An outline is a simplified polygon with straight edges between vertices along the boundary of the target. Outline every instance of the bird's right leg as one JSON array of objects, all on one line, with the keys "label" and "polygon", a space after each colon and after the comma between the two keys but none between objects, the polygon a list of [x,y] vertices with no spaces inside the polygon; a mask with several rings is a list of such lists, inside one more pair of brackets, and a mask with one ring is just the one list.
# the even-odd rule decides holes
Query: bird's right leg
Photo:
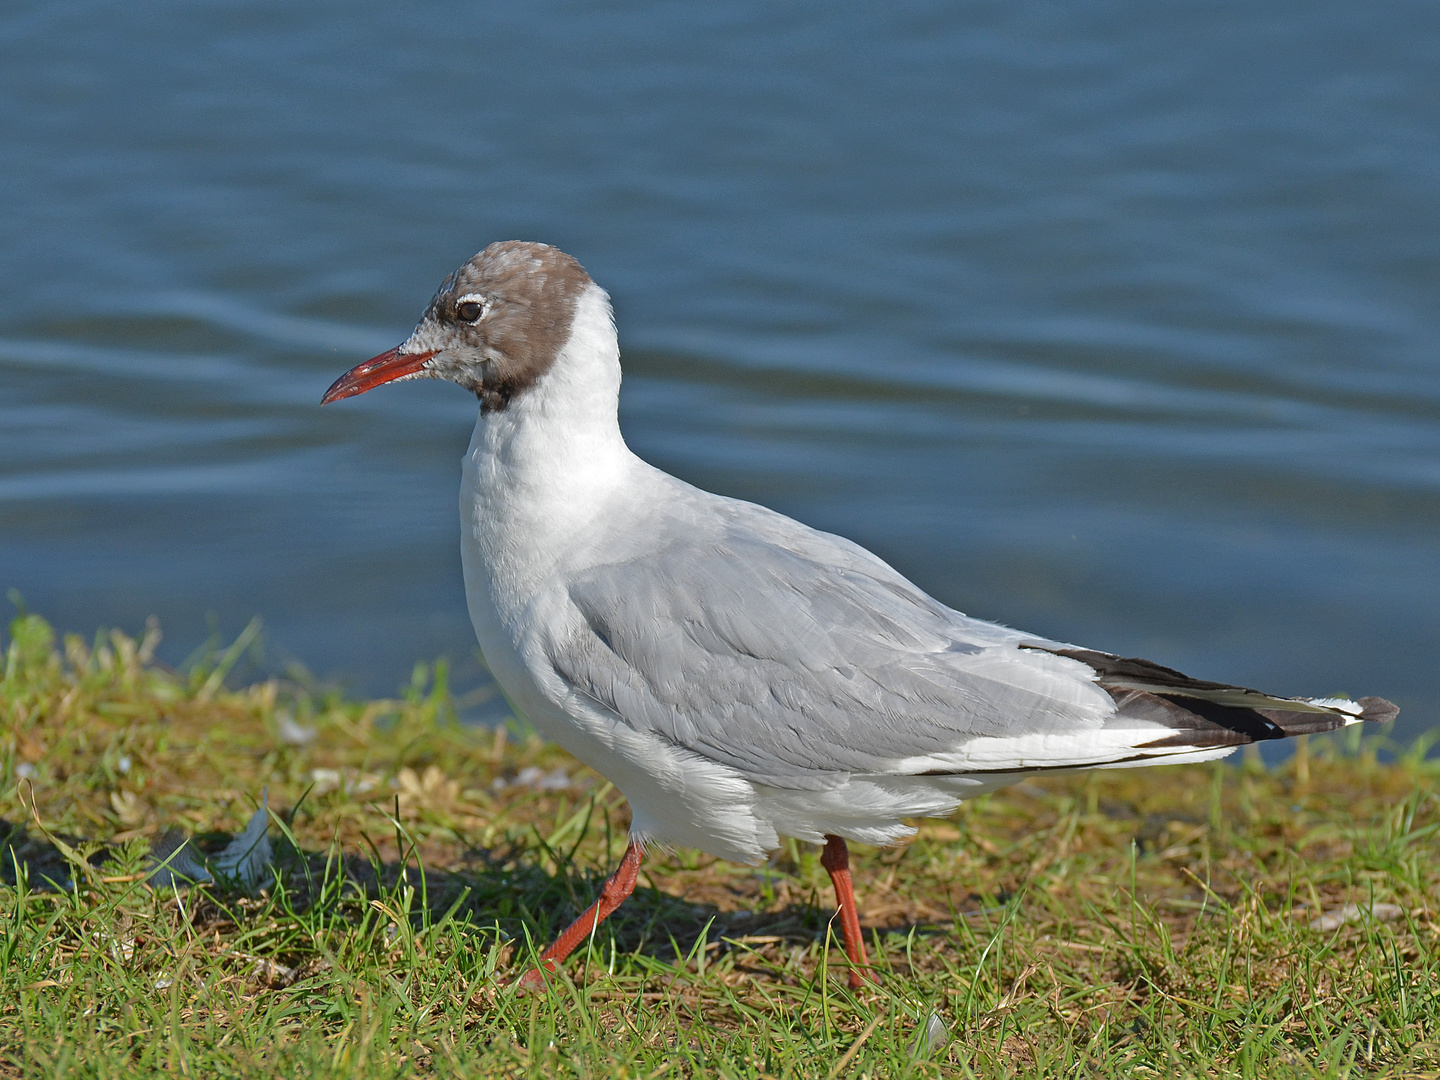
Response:
[{"label": "bird's right leg", "polygon": [[821,858],[822,865],[830,875],[837,896],[837,912],[841,925],[844,948],[851,965],[848,983],[852,990],[862,989],[868,982],[879,982],[878,977],[869,966],[858,916],[848,857],[848,848],[844,839],[835,835],[827,835]]},{"label": "bird's right leg", "polygon": [[554,973],[563,961],[627,898],[633,893],[637,881],[643,850],[639,842],[632,839],[619,866],[602,888],[599,898],[576,920],[568,927],[542,955],[538,964],[518,980],[520,990],[537,990],[544,987],[546,973]]}]

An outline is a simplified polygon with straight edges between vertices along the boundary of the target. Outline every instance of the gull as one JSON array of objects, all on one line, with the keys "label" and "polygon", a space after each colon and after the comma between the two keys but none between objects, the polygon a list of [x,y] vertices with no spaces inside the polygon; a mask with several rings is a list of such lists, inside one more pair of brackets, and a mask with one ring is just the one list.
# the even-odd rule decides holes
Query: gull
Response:
[{"label": "gull", "polygon": [[722,859],[758,864],[787,836],[824,846],[820,860],[832,879],[852,989],[876,978],[866,954],[849,867],[848,841],[891,846],[914,834],[912,819],[950,814],[962,801],[1040,772],[1205,761],[1225,756],[1243,744],[1392,719],[1399,710],[1384,698],[1289,698],[1193,678],[1155,663],[1066,644],[966,616],[932,598],[868,550],[758,505],[702,491],[641,460],[625,444],[618,421],[619,349],[610,299],[574,258],[546,244],[506,240],[487,247],[446,278],[407,340],[343,374],[323,396],[322,405],[396,381],[435,378],[453,381],[479,398],[479,416],[463,464],[460,504],[463,574],[468,610],[486,662],[517,714],[614,784],[633,810],[629,848],[594,902],[518,982],[534,990],[633,892],[646,845],[697,848]]}]

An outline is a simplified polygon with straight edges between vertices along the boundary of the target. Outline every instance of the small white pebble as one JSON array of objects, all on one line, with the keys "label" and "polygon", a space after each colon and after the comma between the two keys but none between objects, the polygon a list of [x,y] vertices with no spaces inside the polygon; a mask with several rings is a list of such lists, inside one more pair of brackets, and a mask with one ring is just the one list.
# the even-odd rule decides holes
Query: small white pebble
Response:
[{"label": "small white pebble", "polygon": [[121,756],[117,762],[117,769],[122,774],[127,774],[131,771],[132,763],[130,756]]},{"label": "small white pebble", "polygon": [[18,779],[32,779],[36,774],[37,770],[34,764],[27,762],[23,762],[15,767],[15,774]]},{"label": "small white pebble", "polygon": [[162,976],[156,980],[155,985],[156,990],[164,990],[173,985],[174,980],[167,976]]}]

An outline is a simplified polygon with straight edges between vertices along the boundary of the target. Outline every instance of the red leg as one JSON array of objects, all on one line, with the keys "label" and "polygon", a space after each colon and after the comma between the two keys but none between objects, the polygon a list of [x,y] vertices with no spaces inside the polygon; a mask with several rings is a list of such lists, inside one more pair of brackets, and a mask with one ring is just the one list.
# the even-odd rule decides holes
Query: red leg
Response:
[{"label": "red leg", "polygon": [[637,881],[643,850],[639,843],[632,840],[617,870],[606,882],[598,899],[574,922],[569,926],[541,956],[539,964],[519,979],[518,985],[523,990],[537,990],[545,986],[545,973],[554,972],[570,953],[593,933],[596,927],[633,893]]},{"label": "red leg", "polygon": [[851,989],[860,989],[870,982],[878,982],[878,976],[869,968],[855,898],[849,866],[848,849],[843,837],[828,835],[820,861],[830,876],[837,896],[837,913],[840,920],[845,951],[850,962],[849,985]]}]

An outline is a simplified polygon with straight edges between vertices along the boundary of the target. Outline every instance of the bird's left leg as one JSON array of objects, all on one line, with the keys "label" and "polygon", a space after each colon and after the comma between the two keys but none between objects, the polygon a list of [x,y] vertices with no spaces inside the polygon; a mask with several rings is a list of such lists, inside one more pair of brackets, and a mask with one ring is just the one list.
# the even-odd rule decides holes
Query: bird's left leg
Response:
[{"label": "bird's left leg", "polygon": [[643,850],[639,842],[632,839],[619,866],[602,888],[599,898],[546,949],[537,965],[518,980],[518,987],[523,990],[539,990],[545,985],[545,974],[556,971],[573,950],[590,936],[602,921],[633,893],[637,881]]},{"label": "bird's left leg", "polygon": [[821,863],[830,875],[837,896],[837,913],[840,920],[845,951],[851,965],[848,983],[852,990],[860,989],[870,982],[879,982],[878,977],[868,964],[849,867],[848,848],[843,838],[827,834],[826,843],[821,856]]}]

